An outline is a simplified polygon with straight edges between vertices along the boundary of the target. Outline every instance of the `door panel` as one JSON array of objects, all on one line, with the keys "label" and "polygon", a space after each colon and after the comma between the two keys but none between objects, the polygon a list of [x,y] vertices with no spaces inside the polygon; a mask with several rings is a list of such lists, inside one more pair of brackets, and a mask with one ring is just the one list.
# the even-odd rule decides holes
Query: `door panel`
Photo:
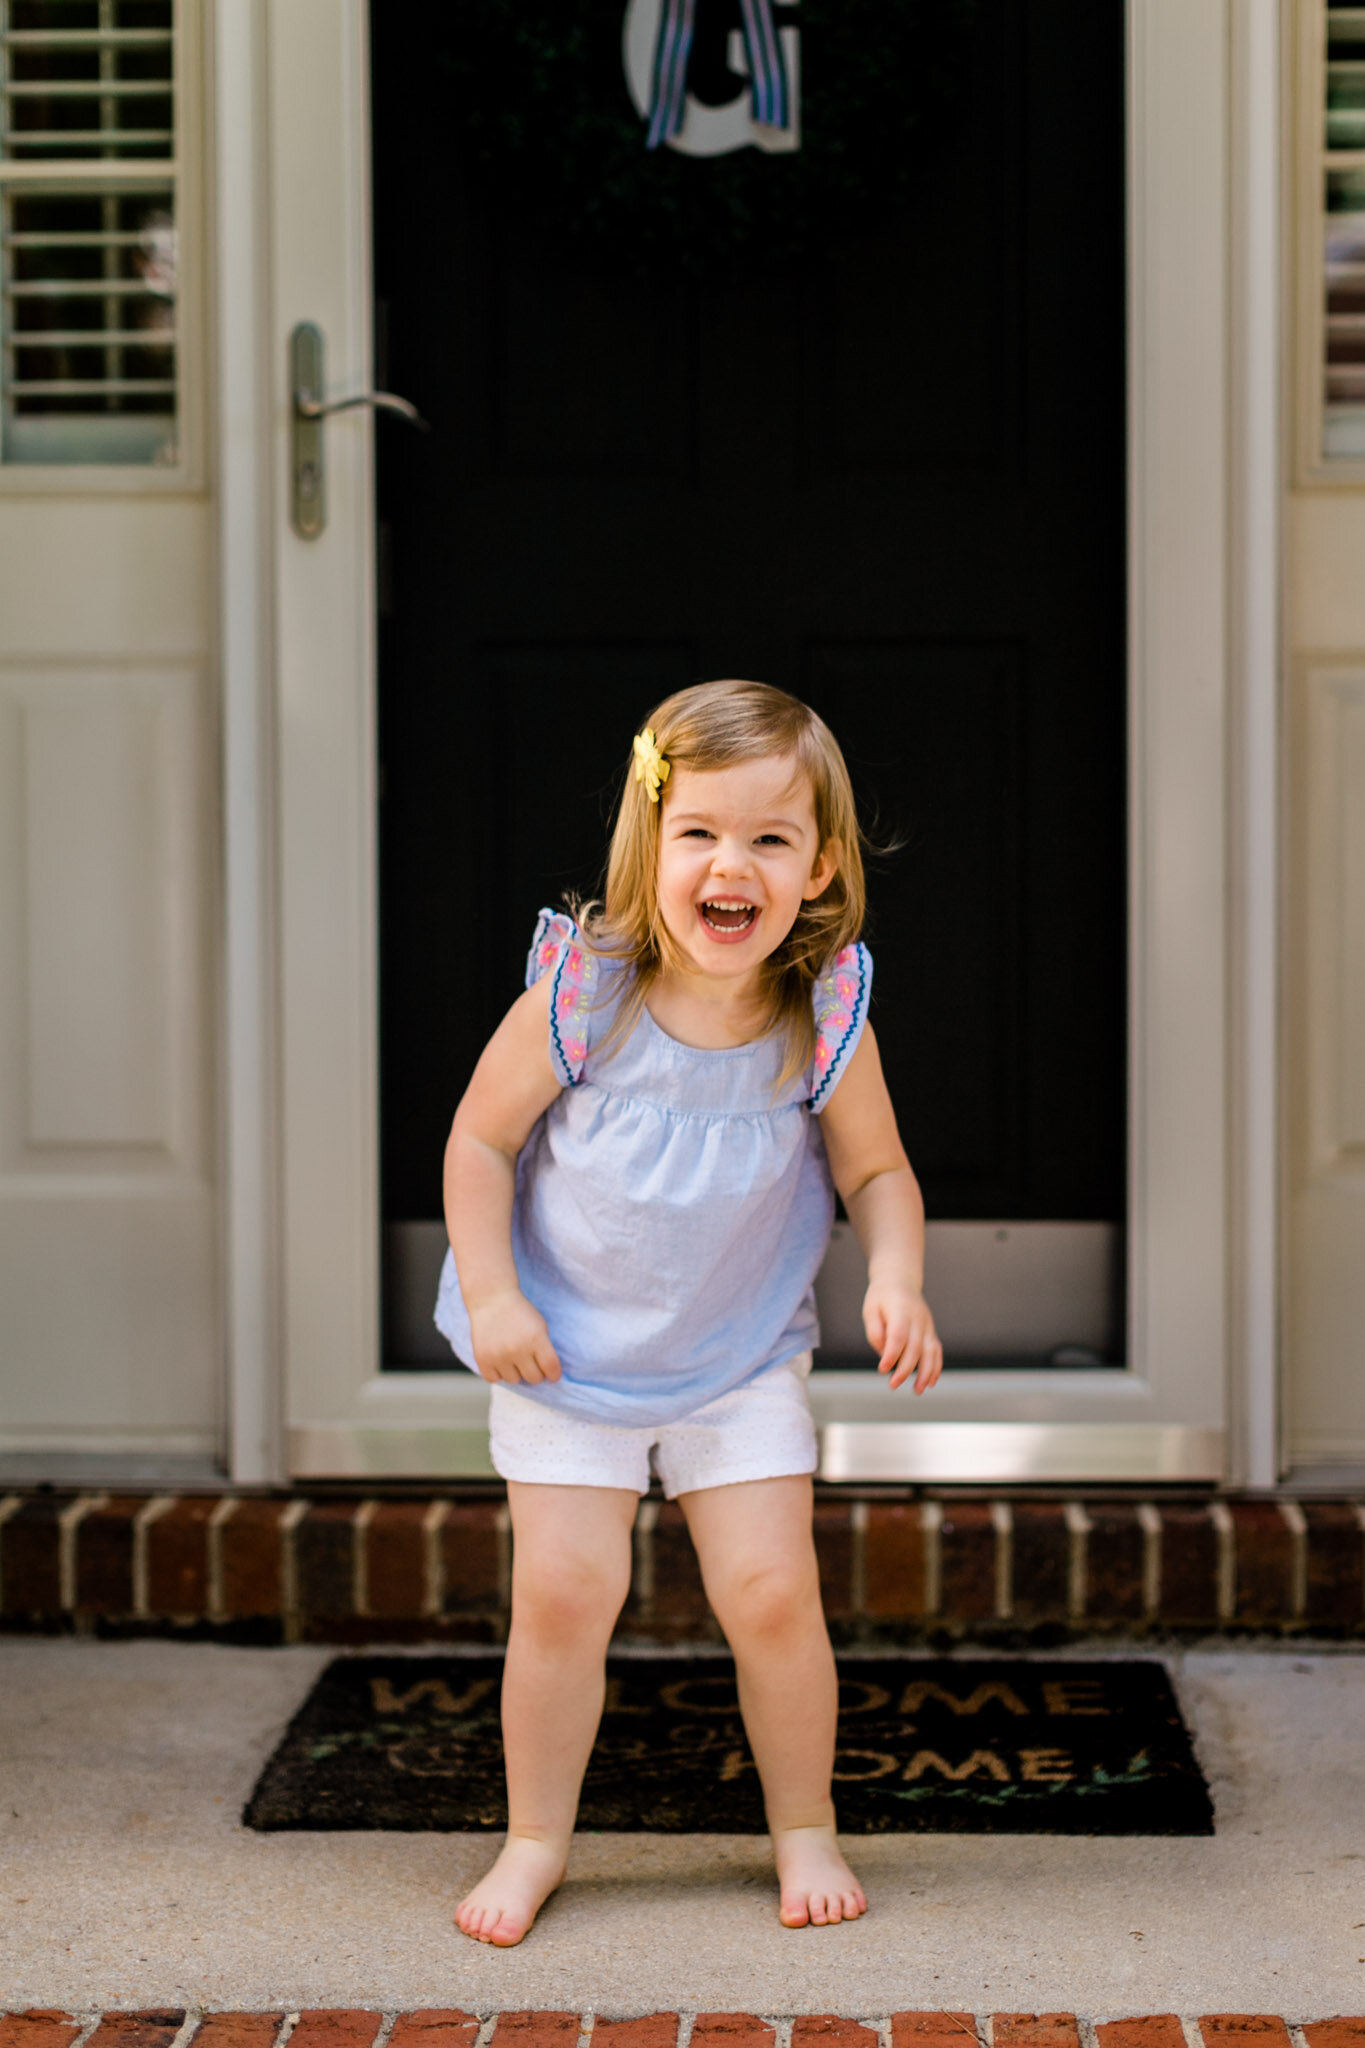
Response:
[{"label": "door panel", "polygon": [[[0,1454],[25,1460],[11,1469],[46,1476],[71,1456],[123,1453],[207,1461],[220,1450],[217,1240],[212,1099],[214,1032],[210,998],[211,852],[214,837],[203,567],[208,553],[207,521],[174,507],[181,532],[172,537],[164,508],[136,502],[65,507],[46,507],[46,539],[67,567],[48,612],[22,602],[8,609],[0,645],[0,1297],[5,1304]],[[131,605],[102,605],[83,580],[70,533],[104,527],[107,552],[125,561]],[[162,609],[156,637],[186,636],[189,658],[158,659],[132,625],[173,562],[186,573],[181,597]],[[0,503],[0,552],[16,508]]]}]

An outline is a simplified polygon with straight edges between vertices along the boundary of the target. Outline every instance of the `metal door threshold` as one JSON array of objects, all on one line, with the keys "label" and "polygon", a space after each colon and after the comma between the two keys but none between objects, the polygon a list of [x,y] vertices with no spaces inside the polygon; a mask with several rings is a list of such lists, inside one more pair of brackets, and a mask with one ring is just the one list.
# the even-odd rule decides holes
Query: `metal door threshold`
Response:
[{"label": "metal door threshold", "polygon": [[[1015,1484],[1022,1483],[1219,1482],[1223,1477],[1224,1432],[1203,1425],[1163,1425],[1120,1419],[1075,1422],[907,1419],[866,1421],[839,1419],[837,1409],[848,1410],[849,1377],[816,1371],[809,1382],[820,1442],[819,1479],[837,1482]],[[394,1415],[362,1425],[320,1423],[297,1426],[289,1432],[289,1470],[296,1479],[362,1479],[446,1480],[493,1478],[486,1431],[487,1387],[472,1375],[440,1377],[440,1418]],[[431,1398],[434,1375],[403,1375],[405,1390],[388,1374],[380,1391],[383,1404],[401,1408],[407,1398]],[[884,1381],[867,1390],[884,1392]]]}]

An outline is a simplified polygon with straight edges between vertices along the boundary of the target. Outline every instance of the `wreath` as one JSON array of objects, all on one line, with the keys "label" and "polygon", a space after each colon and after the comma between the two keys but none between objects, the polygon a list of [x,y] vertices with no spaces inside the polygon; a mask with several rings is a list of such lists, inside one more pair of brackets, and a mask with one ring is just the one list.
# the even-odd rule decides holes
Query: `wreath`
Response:
[{"label": "wreath", "polygon": [[[803,0],[780,18],[797,24],[801,38],[801,147],[786,154],[746,148],[708,159],[645,146],[645,127],[628,95],[621,58],[624,0],[463,0],[446,10],[435,58],[449,87],[455,148],[488,205],[534,221],[617,271],[666,268],[697,274],[787,262],[831,248],[892,210],[913,186],[928,147],[945,128],[969,87],[969,37],[977,0]],[[697,51],[716,50],[739,17],[737,0],[697,0]],[[694,62],[688,88],[713,103],[740,90],[740,81],[720,68]]]}]

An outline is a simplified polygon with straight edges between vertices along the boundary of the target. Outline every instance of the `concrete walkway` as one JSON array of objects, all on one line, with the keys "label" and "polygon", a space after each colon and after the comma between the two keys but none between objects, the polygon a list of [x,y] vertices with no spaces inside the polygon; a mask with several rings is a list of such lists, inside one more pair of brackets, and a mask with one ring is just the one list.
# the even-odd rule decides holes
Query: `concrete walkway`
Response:
[{"label": "concrete walkway", "polygon": [[[850,1844],[873,1906],[865,1920],[836,1930],[781,1929],[763,1842],[750,1837],[580,1837],[566,1883],[521,1949],[501,1953],[466,1943],[450,1926],[451,1905],[489,1858],[491,1837],[367,1833],[255,1835],[240,1826],[240,1809],[266,1756],[331,1651],[6,1638],[0,1647],[0,2007],[92,2007],[577,2009],[622,2015],[666,2010],[875,2015],[896,2011],[1073,2012],[1095,2019],[1142,2013],[1271,2013],[1302,2021],[1365,2011],[1365,1654],[1317,1648],[1138,1650],[1167,1661],[1214,1793],[1218,1831],[1213,1839],[883,1836]],[[1062,1655],[1133,1654],[1133,1647],[1076,1645]]]}]

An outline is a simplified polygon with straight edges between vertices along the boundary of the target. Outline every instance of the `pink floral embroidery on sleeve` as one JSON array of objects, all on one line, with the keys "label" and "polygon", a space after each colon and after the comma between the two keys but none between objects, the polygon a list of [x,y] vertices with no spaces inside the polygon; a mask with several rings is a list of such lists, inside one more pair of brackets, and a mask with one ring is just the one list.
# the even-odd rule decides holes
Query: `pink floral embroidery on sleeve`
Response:
[{"label": "pink floral embroidery on sleeve", "polygon": [[867,967],[862,948],[856,944],[845,949],[837,956],[832,969],[818,980],[813,993],[817,1036],[814,1064],[814,1087],[810,1101],[817,1107],[838,1073],[841,1058],[866,1001]]},{"label": "pink floral embroidery on sleeve", "polygon": [[577,939],[577,927],[566,913],[544,909],[540,915],[528,957],[525,984],[530,987],[555,967],[566,941]]},{"label": "pink floral embroidery on sleeve", "polygon": [[579,944],[569,944],[564,950],[556,975],[551,1016],[551,1044],[570,1086],[580,1079],[588,1048],[588,1023],[595,963]]},{"label": "pink floral embroidery on sleeve", "polygon": [[528,988],[548,974],[553,976],[550,1016],[550,1052],[556,1072],[566,1087],[578,1083],[588,1051],[589,1017],[597,969],[595,957],[581,944],[577,925],[567,913],[547,910],[541,912],[528,956],[526,978]]},{"label": "pink floral embroidery on sleeve", "polygon": [[588,964],[582,949],[577,946],[569,946],[558,979],[555,1002],[561,1047],[565,1063],[577,1081],[587,1054],[587,1014],[590,1000]]}]

